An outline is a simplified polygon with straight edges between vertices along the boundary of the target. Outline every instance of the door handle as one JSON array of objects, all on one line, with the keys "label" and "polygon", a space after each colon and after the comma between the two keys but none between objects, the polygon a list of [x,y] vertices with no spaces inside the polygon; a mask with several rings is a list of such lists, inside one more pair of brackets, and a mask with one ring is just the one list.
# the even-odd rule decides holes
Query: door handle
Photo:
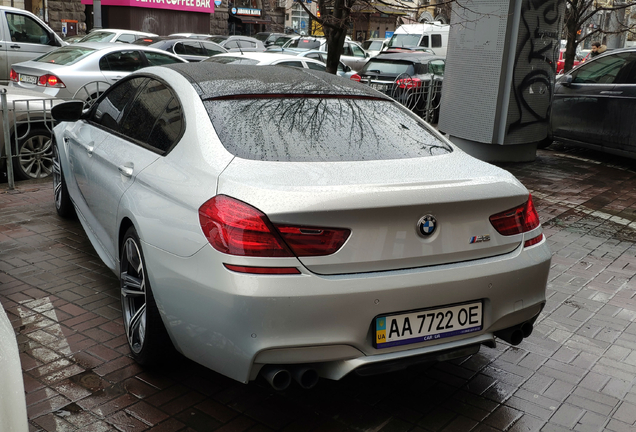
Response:
[{"label": "door handle", "polygon": [[20,49],[22,47],[19,45],[11,45],[10,48],[16,49]]},{"label": "door handle", "polygon": [[623,93],[623,91],[601,91],[600,94],[605,95],[619,95]]},{"label": "door handle", "polygon": [[132,177],[133,171],[133,166],[121,165],[123,166],[119,166],[118,169],[121,174],[126,177]]},{"label": "door handle", "polygon": [[91,157],[93,153],[94,148],[93,146],[89,146],[88,148],[87,146],[87,152],[89,157]]}]

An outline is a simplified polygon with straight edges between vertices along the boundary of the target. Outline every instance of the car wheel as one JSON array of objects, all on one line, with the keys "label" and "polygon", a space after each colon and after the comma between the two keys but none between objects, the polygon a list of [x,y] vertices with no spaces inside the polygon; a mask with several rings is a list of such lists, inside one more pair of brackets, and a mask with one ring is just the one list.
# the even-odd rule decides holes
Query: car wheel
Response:
[{"label": "car wheel", "polygon": [[553,138],[550,136],[548,136],[548,137],[537,143],[537,149],[544,149],[550,146],[553,142]]},{"label": "car wheel", "polygon": [[55,207],[58,215],[65,218],[71,218],[74,214],[74,208],[70,198],[64,177],[61,167],[58,150],[56,145],[53,141],[52,148],[53,155],[52,160],[52,169]]},{"label": "car wheel", "polygon": [[165,354],[172,346],[160,316],[148,279],[146,266],[138,235],[134,227],[130,227],[125,234],[121,247],[120,268],[120,280],[123,322],[130,350],[134,360],[143,365],[157,364],[165,360]]},{"label": "car wheel", "polygon": [[45,128],[32,128],[28,135],[18,141],[17,151],[13,160],[14,172],[18,178],[24,180],[48,177],[52,172],[53,159],[51,141],[51,132]]}]

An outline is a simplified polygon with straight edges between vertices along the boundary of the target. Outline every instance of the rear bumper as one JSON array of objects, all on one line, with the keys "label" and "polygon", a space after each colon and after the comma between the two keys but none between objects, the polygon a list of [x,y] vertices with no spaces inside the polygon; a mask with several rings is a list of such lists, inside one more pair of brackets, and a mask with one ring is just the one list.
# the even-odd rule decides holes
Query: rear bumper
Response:
[{"label": "rear bumper", "polygon": [[[169,333],[178,350],[188,357],[218,372],[243,382],[254,379],[263,364],[313,364],[323,377],[338,379],[358,368],[383,362],[413,359],[417,356],[451,352],[493,342],[493,332],[525,322],[538,314],[543,306],[551,253],[544,241],[530,248],[519,247],[512,252],[501,256],[461,263],[405,270],[329,276],[313,275],[295,261],[302,275],[264,276],[234,273],[223,267],[222,260],[231,263],[233,258],[221,255],[207,246],[189,258],[179,258],[144,243],[144,248],[151,285]],[[483,329],[478,332],[437,340],[381,349],[374,348],[372,322],[379,315],[454,304],[483,299]]]}]

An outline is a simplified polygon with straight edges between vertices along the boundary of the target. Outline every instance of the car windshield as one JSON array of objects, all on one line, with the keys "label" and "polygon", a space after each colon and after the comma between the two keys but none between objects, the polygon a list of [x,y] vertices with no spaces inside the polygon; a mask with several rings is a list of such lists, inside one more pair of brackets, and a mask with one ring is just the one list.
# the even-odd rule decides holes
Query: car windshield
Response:
[{"label": "car windshield", "polygon": [[420,34],[394,34],[389,42],[389,47],[401,47],[418,46],[420,39],[422,35]]},{"label": "car windshield", "polygon": [[278,46],[282,46],[291,38],[287,36],[281,36],[283,37],[279,37],[275,40],[274,45]]},{"label": "car windshield", "polygon": [[385,61],[373,59],[366,63],[361,72],[364,73],[376,73],[390,75],[397,75],[405,73],[412,75],[416,73],[412,62],[388,60]]},{"label": "car windshield", "polygon": [[217,56],[213,56],[204,60],[206,62],[212,62],[224,64],[239,64],[254,65],[258,65],[260,61],[252,59],[243,57]]},{"label": "car windshield", "polygon": [[81,47],[74,45],[72,46],[63,47],[43,55],[34,60],[38,62],[59,64],[62,65],[70,65],[75,63],[95,51],[95,49],[86,47]]},{"label": "car windshield", "polygon": [[381,50],[383,41],[365,41],[363,44],[363,48],[366,50],[377,51]]},{"label": "car windshield", "polygon": [[440,155],[452,152],[452,148],[432,134],[417,117],[405,109],[399,109],[395,102],[377,99],[339,98],[326,98],[300,95],[292,97],[283,95],[256,99],[247,96],[243,99],[212,99],[203,102],[222,143],[229,152],[243,159],[271,161],[304,162],[377,160],[401,159]]},{"label": "car windshield", "polygon": [[115,34],[116,33],[110,32],[105,32],[101,31],[103,32],[95,32],[88,35],[81,39],[81,42],[107,42],[111,40]]}]

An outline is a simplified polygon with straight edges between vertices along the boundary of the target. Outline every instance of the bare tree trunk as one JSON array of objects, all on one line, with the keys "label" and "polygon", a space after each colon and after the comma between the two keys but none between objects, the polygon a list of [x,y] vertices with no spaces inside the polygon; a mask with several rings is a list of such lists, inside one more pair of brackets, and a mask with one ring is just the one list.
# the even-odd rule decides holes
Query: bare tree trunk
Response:
[{"label": "bare tree trunk", "polygon": [[566,34],[567,34],[566,50],[564,54],[564,68],[563,73],[567,72],[572,69],[574,62],[576,54],[576,48],[578,44],[577,39],[577,32],[579,29],[578,16],[574,13],[570,12],[572,13],[566,14],[565,23]]}]

